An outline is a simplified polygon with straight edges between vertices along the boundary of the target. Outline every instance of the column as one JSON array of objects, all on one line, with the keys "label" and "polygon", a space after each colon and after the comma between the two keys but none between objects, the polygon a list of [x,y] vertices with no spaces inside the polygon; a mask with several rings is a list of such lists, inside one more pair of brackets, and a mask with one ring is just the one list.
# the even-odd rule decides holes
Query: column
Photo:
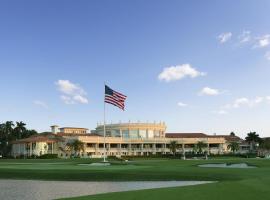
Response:
[{"label": "column", "polygon": [[153,145],[152,149],[154,156],[156,153],[156,143],[153,143],[155,144],[151,144]]},{"label": "column", "polygon": [[144,153],[144,143],[142,143],[141,146],[141,154],[143,157]]},{"label": "column", "polygon": [[99,143],[95,143],[95,155],[98,155],[99,145]]},{"label": "column", "polygon": [[207,143],[207,155],[210,155],[210,145],[211,144]]},{"label": "column", "polygon": [[32,147],[32,143],[30,143],[30,155],[31,157],[33,152]]},{"label": "column", "polygon": [[223,144],[219,144],[219,154],[223,154]]},{"label": "column", "polygon": [[121,138],[119,147],[120,149],[120,158],[122,155],[122,148],[123,136],[122,129],[120,129],[120,136]]},{"label": "column", "polygon": [[128,155],[131,155],[131,143],[129,141],[128,148]]},{"label": "column", "polygon": [[185,154],[185,143],[183,141],[182,146],[182,159],[185,160],[186,159]]}]

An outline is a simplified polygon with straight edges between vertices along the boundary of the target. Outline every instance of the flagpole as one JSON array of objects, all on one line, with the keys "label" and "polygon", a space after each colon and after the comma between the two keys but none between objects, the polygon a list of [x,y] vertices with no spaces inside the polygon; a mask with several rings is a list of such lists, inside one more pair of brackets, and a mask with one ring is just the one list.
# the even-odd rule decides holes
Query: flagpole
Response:
[{"label": "flagpole", "polygon": [[[105,147],[106,143],[106,129],[105,122],[106,124],[105,109],[105,96],[104,97],[104,122],[103,127],[104,131],[103,129],[104,132],[103,137],[104,141],[103,152],[103,162],[106,162],[106,145]],[[104,81],[104,90],[106,86],[105,82]],[[104,96],[105,94],[105,93],[104,91]]]}]

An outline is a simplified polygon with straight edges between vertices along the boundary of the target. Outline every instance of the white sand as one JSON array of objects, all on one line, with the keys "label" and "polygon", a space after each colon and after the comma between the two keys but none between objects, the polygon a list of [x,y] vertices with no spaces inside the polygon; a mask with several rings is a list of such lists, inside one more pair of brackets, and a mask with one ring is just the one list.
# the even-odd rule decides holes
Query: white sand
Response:
[{"label": "white sand", "polygon": [[220,163],[222,164],[207,164],[199,165],[199,167],[203,167],[214,168],[242,168],[240,169],[249,168],[257,168],[254,166],[250,166],[245,163],[229,164],[229,165],[225,163]]},{"label": "white sand", "polygon": [[7,200],[44,200],[61,198],[88,195],[98,194],[111,192],[115,192],[137,190],[169,187],[186,186],[202,184],[211,183],[210,181],[143,181],[121,182],[90,182],[68,181],[47,181],[25,180],[5,180],[1,179],[0,182],[0,199]]}]

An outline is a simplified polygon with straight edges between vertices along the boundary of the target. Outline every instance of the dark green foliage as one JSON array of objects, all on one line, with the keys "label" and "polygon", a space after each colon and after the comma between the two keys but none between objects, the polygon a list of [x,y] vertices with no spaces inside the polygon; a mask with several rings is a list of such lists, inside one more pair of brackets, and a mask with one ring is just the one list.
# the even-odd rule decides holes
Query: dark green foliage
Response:
[{"label": "dark green foliage", "polygon": [[262,140],[256,132],[251,132],[249,133],[248,133],[246,138],[245,139],[251,146],[251,151],[256,151],[257,149],[257,145],[261,143],[262,141]]},{"label": "dark green foliage", "polygon": [[228,145],[228,149],[229,149],[234,153],[238,151],[240,147],[238,142],[232,142]]},{"label": "dark green foliage", "polygon": [[29,130],[25,127],[26,125],[25,123],[21,122],[16,122],[16,126],[12,121],[7,121],[4,123],[0,124],[0,155],[2,155],[4,157],[8,157],[10,156],[11,148],[11,142],[15,140],[26,138],[36,134],[38,133],[34,130]]},{"label": "dark green foliage", "polygon": [[42,155],[37,158],[44,159],[53,159],[58,158],[58,155],[56,154],[44,154]]}]

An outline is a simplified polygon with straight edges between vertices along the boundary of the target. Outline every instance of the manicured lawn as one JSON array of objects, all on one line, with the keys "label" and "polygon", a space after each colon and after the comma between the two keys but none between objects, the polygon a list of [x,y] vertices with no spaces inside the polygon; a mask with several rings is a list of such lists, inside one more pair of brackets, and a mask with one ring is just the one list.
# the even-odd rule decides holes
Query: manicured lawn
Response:
[{"label": "manicured lawn", "polygon": [[[260,159],[219,159],[203,161],[197,160],[187,161],[167,159],[138,159],[128,164],[116,162],[111,166],[99,167],[95,166],[79,166],[78,163],[90,163],[94,160],[78,159],[69,159],[65,160],[61,159],[57,160],[0,160],[0,178],[19,179],[65,180],[86,181],[123,181],[144,180],[148,181],[153,180],[204,180],[217,181],[219,182],[203,185],[182,187],[159,189],[114,193],[97,195],[85,197],[78,197],[78,199],[102,200],[100,199],[117,200],[123,199],[130,200],[154,199],[157,200],[181,199],[198,200],[214,200],[243,199],[247,200],[252,199],[270,199],[270,160]],[[259,167],[252,169],[232,169],[210,168],[201,168],[197,167],[198,164],[207,163],[239,163],[244,162]]]}]

